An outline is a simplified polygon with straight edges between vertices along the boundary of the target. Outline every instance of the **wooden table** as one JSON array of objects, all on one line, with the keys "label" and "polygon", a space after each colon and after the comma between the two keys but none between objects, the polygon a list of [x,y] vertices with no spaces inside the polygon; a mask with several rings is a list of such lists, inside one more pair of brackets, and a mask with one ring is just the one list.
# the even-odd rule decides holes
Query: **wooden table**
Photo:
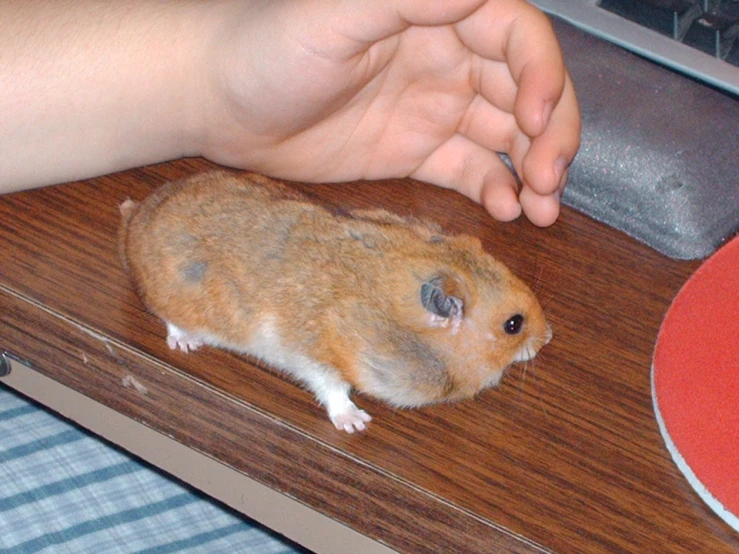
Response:
[{"label": "wooden table", "polygon": [[368,431],[352,436],[336,431],[309,393],[245,359],[209,348],[187,355],[167,349],[163,324],[144,310],[119,265],[116,252],[118,206],[126,197],[141,199],[163,182],[210,168],[204,160],[183,160],[82,182],[0,197],[0,348],[13,354],[12,373],[2,380],[310,547],[323,552],[558,552],[718,553],[739,551],[739,537],[704,505],[673,464],[659,434],[650,397],[650,365],[659,325],[671,301],[699,263],[670,260],[614,230],[566,208],[556,226],[542,231],[523,220],[508,224],[495,223],[481,208],[456,193],[408,181],[338,185],[294,185],[323,203],[351,208],[376,206],[437,221],[448,231],[479,235],[486,248],[536,289],[552,324],[555,337],[529,368],[513,368],[499,389],[486,391],[474,401],[399,412],[364,397],[357,402],[374,416]]}]

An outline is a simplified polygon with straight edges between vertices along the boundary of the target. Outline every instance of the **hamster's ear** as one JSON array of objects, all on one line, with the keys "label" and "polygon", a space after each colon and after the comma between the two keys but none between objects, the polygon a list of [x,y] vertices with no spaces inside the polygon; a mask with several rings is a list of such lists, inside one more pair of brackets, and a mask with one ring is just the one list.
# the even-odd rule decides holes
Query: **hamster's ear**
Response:
[{"label": "hamster's ear", "polygon": [[456,324],[462,319],[463,313],[464,303],[461,297],[455,294],[456,284],[453,280],[445,276],[437,276],[425,282],[421,285],[420,294],[421,303],[425,310],[433,316],[432,323],[439,323],[443,321],[451,321]]}]

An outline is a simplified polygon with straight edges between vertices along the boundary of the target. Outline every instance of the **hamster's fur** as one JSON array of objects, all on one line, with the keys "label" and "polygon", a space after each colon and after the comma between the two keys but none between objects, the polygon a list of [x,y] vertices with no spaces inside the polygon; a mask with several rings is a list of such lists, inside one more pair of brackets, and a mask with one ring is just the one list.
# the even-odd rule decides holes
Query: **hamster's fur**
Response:
[{"label": "hamster's fur", "polygon": [[337,428],[351,432],[364,429],[370,417],[350,400],[352,388],[401,408],[471,397],[486,387],[496,385],[509,363],[530,360],[552,338],[550,328],[532,291],[503,265],[484,251],[478,238],[444,235],[434,226],[379,210],[358,211],[339,216],[313,203],[289,187],[260,175],[211,172],[164,185],[139,205],[129,200],[121,206],[120,254],[123,262],[144,304],[167,324],[169,346],[187,352],[205,344],[249,354],[297,378],[314,393]]}]

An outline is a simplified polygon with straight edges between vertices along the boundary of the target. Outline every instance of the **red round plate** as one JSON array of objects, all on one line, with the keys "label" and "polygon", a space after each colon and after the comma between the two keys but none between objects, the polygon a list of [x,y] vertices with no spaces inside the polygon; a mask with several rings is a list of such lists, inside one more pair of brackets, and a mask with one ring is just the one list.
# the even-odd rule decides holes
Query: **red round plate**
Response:
[{"label": "red round plate", "polygon": [[652,368],[652,393],[655,412],[663,437],[674,461],[703,500],[734,529],[739,530],[739,236],[708,259],[682,288],[669,310],[659,332]]}]

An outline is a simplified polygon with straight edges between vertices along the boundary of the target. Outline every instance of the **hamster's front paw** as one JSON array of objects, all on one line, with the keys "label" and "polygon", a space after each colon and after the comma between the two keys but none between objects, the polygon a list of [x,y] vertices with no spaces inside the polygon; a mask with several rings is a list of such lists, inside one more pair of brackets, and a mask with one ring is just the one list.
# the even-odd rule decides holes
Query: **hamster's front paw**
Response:
[{"label": "hamster's front paw", "polygon": [[194,335],[180,329],[167,321],[167,327],[168,335],[166,341],[169,348],[173,350],[178,349],[186,353],[196,350],[203,344],[201,340]]},{"label": "hamster's front paw", "polygon": [[358,408],[352,402],[351,406],[347,406],[344,410],[339,413],[334,414],[330,414],[330,419],[337,429],[345,431],[350,434],[356,431],[362,431],[366,429],[366,424],[373,418],[366,412]]}]

